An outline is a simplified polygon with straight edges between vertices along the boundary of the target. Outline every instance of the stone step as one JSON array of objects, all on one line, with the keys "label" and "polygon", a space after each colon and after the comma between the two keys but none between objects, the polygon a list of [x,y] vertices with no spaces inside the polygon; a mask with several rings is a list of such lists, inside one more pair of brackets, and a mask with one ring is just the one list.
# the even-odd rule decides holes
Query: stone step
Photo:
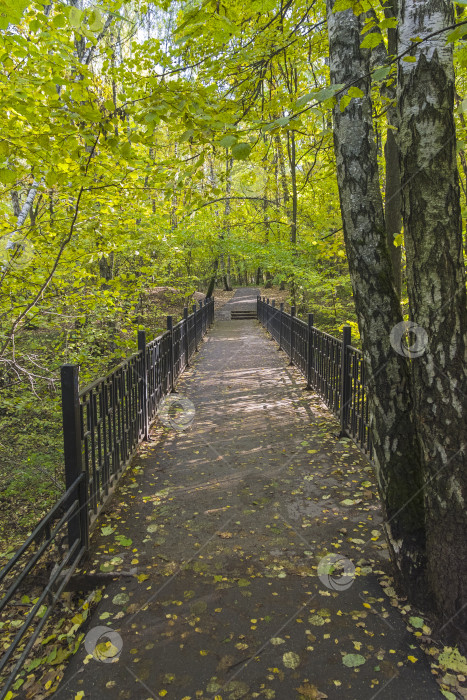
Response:
[{"label": "stone step", "polygon": [[236,310],[232,310],[231,313],[231,320],[254,319],[255,321],[257,317],[256,310]]}]

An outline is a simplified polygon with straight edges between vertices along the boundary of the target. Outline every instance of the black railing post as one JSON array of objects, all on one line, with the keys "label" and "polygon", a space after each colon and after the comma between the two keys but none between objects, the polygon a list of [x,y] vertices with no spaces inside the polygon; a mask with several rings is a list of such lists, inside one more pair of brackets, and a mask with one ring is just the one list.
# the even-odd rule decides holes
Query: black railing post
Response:
[{"label": "black railing post", "polygon": [[195,351],[199,350],[198,349],[197,330],[197,305],[193,304],[192,310],[193,308],[194,322],[194,333],[195,347]]},{"label": "black railing post", "polygon": [[[81,423],[79,393],[79,366],[67,364],[61,367],[61,383],[65,473],[65,489],[69,489],[83,472],[81,437]],[[88,548],[89,544],[88,515],[88,478],[87,473],[78,486],[77,495],[79,508],[77,513],[71,517],[68,523],[68,543],[69,549],[76,541],[80,541],[81,547]],[[75,500],[75,496],[71,495],[70,501]]]},{"label": "black railing post", "polygon": [[282,350],[283,329],[283,319],[284,303],[282,302],[280,303],[280,307],[279,316],[280,314],[279,323],[279,327],[280,325],[279,332],[279,350]]},{"label": "black railing post", "polygon": [[266,305],[267,303],[266,310],[266,328],[269,333],[270,331],[270,302],[269,304],[270,301],[268,297],[267,300]]},{"label": "black railing post", "polygon": [[275,307],[276,303],[275,299],[272,299],[271,304],[272,309],[271,312],[271,327],[270,331],[271,335],[271,340],[274,340],[274,327],[276,311]]},{"label": "black railing post", "polygon": [[314,317],[313,313],[308,313],[307,343],[307,389],[312,389],[313,355],[313,329]]},{"label": "black railing post", "polygon": [[260,318],[260,302],[261,298],[258,294],[257,296],[256,307],[256,314],[258,321]]},{"label": "black railing post", "polygon": [[341,363],[341,383],[340,406],[340,416],[341,430],[340,437],[343,437],[347,435],[347,430],[346,430],[349,405],[351,397],[351,378],[350,373],[348,370],[348,354],[347,349],[351,344],[351,328],[348,324],[343,327],[343,337]]},{"label": "black railing post", "polygon": [[204,321],[203,325],[204,331],[204,335],[207,331],[207,306],[208,300],[205,298],[203,305],[203,321]]},{"label": "black railing post", "polygon": [[168,386],[169,393],[174,391],[174,353],[173,330],[173,317],[169,315],[167,318],[167,329],[170,333],[170,338],[169,361],[169,370],[170,374],[169,387]]},{"label": "black railing post", "polygon": [[199,303],[199,308],[201,312],[200,315],[200,341],[202,340],[203,336],[203,310],[202,312],[203,305],[201,300],[197,303]]},{"label": "black railing post", "polygon": [[290,334],[290,361],[289,366],[294,364],[293,358],[294,354],[295,343],[294,326],[294,320],[296,311],[296,307],[292,305],[291,309]]},{"label": "black railing post", "polygon": [[189,346],[188,323],[188,308],[184,306],[184,333],[185,345],[184,349],[185,353],[185,366],[189,368]]},{"label": "black railing post", "polygon": [[141,396],[140,394],[142,416],[143,430],[143,439],[147,442],[149,433],[148,418],[147,393],[147,377],[146,354],[146,335],[145,331],[141,330],[138,333],[138,351],[142,353],[141,368]]}]

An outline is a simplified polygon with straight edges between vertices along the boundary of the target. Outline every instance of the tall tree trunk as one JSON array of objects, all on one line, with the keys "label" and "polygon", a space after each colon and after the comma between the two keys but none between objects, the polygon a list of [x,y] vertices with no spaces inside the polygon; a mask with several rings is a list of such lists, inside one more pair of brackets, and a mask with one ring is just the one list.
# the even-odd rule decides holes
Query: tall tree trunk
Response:
[{"label": "tall tree trunk", "polygon": [[[289,217],[289,201],[290,197],[289,192],[286,172],[284,155],[283,151],[282,142],[279,134],[275,134],[274,138],[276,149],[277,158],[279,165],[280,178],[283,196],[283,204],[287,217]],[[280,289],[282,292],[285,288],[285,280],[281,280],[280,285]]]},{"label": "tall tree trunk", "polygon": [[17,220],[19,216],[21,211],[21,208],[19,200],[19,195],[17,190],[11,190],[10,194],[12,203],[14,216],[15,216]]},{"label": "tall tree trunk", "polygon": [[217,258],[216,258],[213,265],[213,273],[210,279],[210,280],[206,294],[206,297],[209,298],[212,296],[216,283],[217,279],[219,263],[219,259]]},{"label": "tall tree trunk", "polygon": [[[288,157],[291,176],[292,192],[292,200],[290,230],[290,241],[292,248],[292,254],[294,258],[296,255],[297,229],[297,220],[298,198],[296,176],[296,151],[295,134],[293,130],[287,133]],[[292,276],[290,289],[291,295],[291,305],[296,306],[296,287],[294,274]]]},{"label": "tall tree trunk", "polygon": [[399,302],[394,286],[385,229],[375,144],[373,134],[368,51],[360,50],[362,19],[349,10],[333,13],[334,0],[327,0],[331,77],[332,83],[346,83],[361,78],[355,84],[365,93],[364,97],[355,99],[341,112],[338,103],[334,109],[334,145],[337,163],[337,174],[346,248],[368,380],[371,431],[373,439],[377,480],[386,518],[385,529],[390,553],[400,581],[413,601],[421,602],[424,593],[425,547],[421,465],[411,408],[409,369],[407,358],[393,350],[390,341],[391,329],[402,320]]},{"label": "tall tree trunk", "polygon": [[230,254],[227,255],[226,276],[226,284],[227,290],[225,291],[232,291],[231,282],[231,259]]},{"label": "tall tree trunk", "polygon": [[[390,105],[387,111],[387,135],[385,147],[386,175],[385,198],[385,219],[388,244],[392,265],[395,288],[399,298],[401,297],[401,246],[394,246],[394,235],[400,233],[401,227],[401,191],[398,138],[397,134],[399,124],[396,106]],[[393,28],[388,28],[388,55],[393,56],[397,55],[397,30]],[[398,0],[388,0],[384,8],[386,18],[397,17],[398,5]],[[396,88],[390,86],[387,97],[394,100]]]},{"label": "tall tree trunk", "polygon": [[403,215],[407,261],[407,280],[411,320],[427,332],[426,352],[412,361],[413,394],[425,473],[424,489],[427,539],[428,577],[440,619],[453,635],[462,638],[467,628],[467,423],[466,419],[467,397],[467,327],[466,284],[462,245],[462,230],[454,116],[454,88],[453,43],[446,43],[446,33],[440,33],[423,43],[414,45],[411,39],[450,26],[454,21],[454,8],[451,0],[400,0],[399,25],[400,51],[412,46],[415,62],[400,62],[398,72],[398,104],[399,110]]},{"label": "tall tree trunk", "polygon": [[39,182],[34,179],[25,201],[17,219],[16,228],[19,229],[23,226],[26,219],[34,202],[35,197],[38,189],[43,183],[43,179]]},{"label": "tall tree trunk", "polygon": [[[228,239],[230,231],[230,216],[231,202],[230,198],[231,192],[231,177],[232,159],[227,157],[226,162],[226,197],[224,213],[224,219],[221,238],[222,240],[221,246],[223,243],[224,239]],[[222,252],[222,263],[221,261],[223,287],[224,291],[231,291],[230,280],[230,257],[227,255],[227,268],[225,264],[224,252]]]}]

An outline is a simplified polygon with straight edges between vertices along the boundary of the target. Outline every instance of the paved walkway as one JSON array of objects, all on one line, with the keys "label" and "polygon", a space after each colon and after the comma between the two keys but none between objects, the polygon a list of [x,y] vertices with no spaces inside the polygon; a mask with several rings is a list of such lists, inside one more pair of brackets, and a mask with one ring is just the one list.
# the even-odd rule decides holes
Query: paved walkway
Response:
[{"label": "paved walkway", "polygon": [[[351,442],[338,440],[338,425],[317,397],[303,390],[304,381],[255,321],[218,320],[202,345],[200,353],[177,386],[180,397],[188,397],[197,409],[191,427],[184,432],[156,427],[152,442],[145,445],[123,479],[93,539],[92,569],[137,570],[134,577],[115,580],[107,588],[86,629],[88,652],[99,636],[98,625],[113,628],[112,647],[98,646],[92,659],[83,646],[70,663],[56,698],[70,700],[82,690],[84,700],[166,698],[170,700],[260,698],[324,698],[349,700],[442,698],[425,656],[379,583],[387,564],[372,470]],[[228,319],[231,305],[254,303],[257,290],[239,290],[220,315]],[[334,577],[323,563],[336,560]],[[114,654],[117,660],[109,664],[105,654]]]}]

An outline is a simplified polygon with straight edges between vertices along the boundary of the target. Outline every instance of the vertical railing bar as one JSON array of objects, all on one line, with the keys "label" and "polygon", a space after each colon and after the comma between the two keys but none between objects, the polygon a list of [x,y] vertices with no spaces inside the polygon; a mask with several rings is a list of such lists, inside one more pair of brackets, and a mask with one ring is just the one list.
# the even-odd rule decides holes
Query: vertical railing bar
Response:
[{"label": "vertical railing bar", "polygon": [[[81,424],[79,386],[79,366],[67,364],[61,367],[62,414],[64,447],[65,475],[66,489],[70,488],[83,471],[81,433]],[[70,548],[79,540],[81,547],[87,548],[89,543],[87,499],[87,476],[78,485],[77,492],[79,507],[78,513],[68,520],[68,547]],[[69,502],[68,507],[71,507],[74,497]]]},{"label": "vertical railing bar", "polygon": [[296,310],[296,306],[291,306],[290,323],[290,359],[289,366],[294,365],[294,350],[295,342],[294,323]]},{"label": "vertical railing bar", "polygon": [[342,353],[341,362],[341,408],[340,412],[341,430],[341,437],[346,435],[346,421],[348,409],[348,403],[351,396],[351,379],[350,374],[347,370],[348,360],[347,362],[348,354],[347,348],[351,345],[351,328],[348,324],[343,327]]}]

